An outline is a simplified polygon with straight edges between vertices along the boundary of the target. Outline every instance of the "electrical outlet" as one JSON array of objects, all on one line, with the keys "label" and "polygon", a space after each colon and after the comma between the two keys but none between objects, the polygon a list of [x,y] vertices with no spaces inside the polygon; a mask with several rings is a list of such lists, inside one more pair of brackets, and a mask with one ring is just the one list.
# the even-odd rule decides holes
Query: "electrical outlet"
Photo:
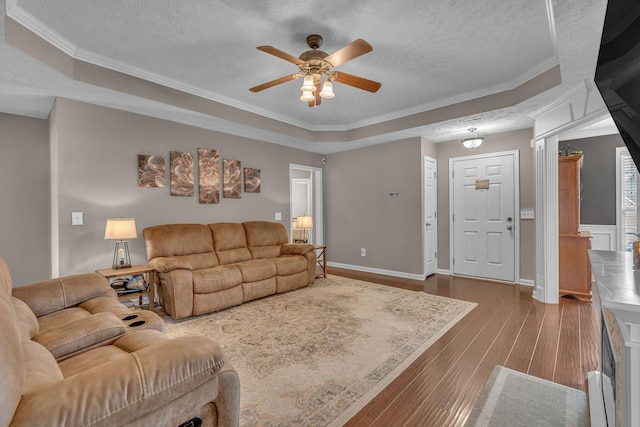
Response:
[{"label": "electrical outlet", "polygon": [[361,256],[364,256],[362,257],[366,256],[366,250],[365,248],[361,248],[361,253],[360,251]]},{"label": "electrical outlet", "polygon": [[275,215],[275,219],[276,221],[280,221],[282,220],[282,216],[281,212],[276,212]]}]

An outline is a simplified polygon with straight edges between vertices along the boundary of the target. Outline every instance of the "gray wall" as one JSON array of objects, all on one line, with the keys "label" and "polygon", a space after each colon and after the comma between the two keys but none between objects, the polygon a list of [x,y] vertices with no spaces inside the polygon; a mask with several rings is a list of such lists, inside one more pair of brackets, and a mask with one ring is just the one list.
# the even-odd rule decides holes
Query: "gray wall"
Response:
[{"label": "gray wall", "polygon": [[[147,261],[141,231],[147,226],[168,223],[208,223],[224,221],[274,220],[274,212],[282,212],[282,222],[289,230],[289,163],[321,167],[321,155],[126,112],[58,98],[52,114],[52,140],[57,140],[59,195],[58,193],[60,275],[91,271],[111,266],[114,242],[103,240],[106,218],[133,217],[136,221],[139,237],[129,242],[132,263],[143,263]],[[218,205],[200,205],[196,196],[186,197],[171,196],[169,190],[169,154],[171,150],[192,152],[195,161],[198,148],[219,149],[220,158],[241,160],[243,167],[261,168],[262,187],[260,195],[243,193],[241,199],[221,199]],[[137,154],[164,155],[167,166],[167,188],[140,188],[137,184]],[[73,210],[84,212],[85,226],[70,226],[70,214]]]},{"label": "gray wall", "polygon": [[[421,177],[423,142],[419,137],[405,140],[328,155],[324,171],[326,234],[329,262],[421,275],[423,271],[422,242],[422,181]],[[388,196],[394,190],[400,194],[396,199]],[[365,248],[367,252],[365,257],[360,256],[360,248]]]},{"label": "gray wall", "polygon": [[[450,269],[449,212],[449,158],[514,150],[519,150],[520,170],[520,209],[535,209],[535,183],[534,154],[530,144],[533,134],[533,129],[520,130],[491,135],[485,135],[485,141],[481,146],[473,150],[466,149],[457,141],[452,141],[436,144],[438,165],[438,268],[448,270]],[[535,279],[535,220],[520,220],[520,278],[531,280]]]},{"label": "gray wall", "polygon": [[615,155],[616,147],[625,146],[624,142],[619,134],[618,134],[559,142],[559,147],[569,145],[583,152],[583,166],[580,172],[581,184],[581,197],[580,220],[581,224],[594,225],[616,225],[616,160]]},{"label": "gray wall", "polygon": [[0,113],[0,200],[0,254],[6,261],[11,272],[14,286],[30,283],[48,278],[50,273],[49,216],[49,154],[48,121]]}]

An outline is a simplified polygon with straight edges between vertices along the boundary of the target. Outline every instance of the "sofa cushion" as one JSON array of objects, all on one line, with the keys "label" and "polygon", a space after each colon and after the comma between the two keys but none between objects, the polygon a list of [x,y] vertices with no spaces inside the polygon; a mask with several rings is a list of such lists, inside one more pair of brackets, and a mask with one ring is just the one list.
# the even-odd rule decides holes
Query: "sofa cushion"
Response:
[{"label": "sofa cushion", "polygon": [[212,233],[214,249],[221,265],[225,265],[235,263],[251,260],[252,256],[248,248],[244,228],[242,224],[234,223],[218,223],[214,224],[208,224]]},{"label": "sofa cushion", "polygon": [[302,272],[306,272],[307,268],[307,259],[304,257],[299,255],[297,256],[283,256],[276,258],[272,260],[275,264],[276,270],[278,276],[283,276],[290,275]]},{"label": "sofa cushion", "polygon": [[213,252],[213,243],[211,233],[208,227],[202,224],[170,224],[148,227],[143,230],[146,246],[147,258],[150,260],[157,257],[170,257]]},{"label": "sofa cushion", "polygon": [[277,272],[275,264],[272,259],[259,259],[255,260],[247,261],[235,264],[240,270],[242,274],[243,283],[258,281],[268,279],[276,276]]},{"label": "sofa cushion", "polygon": [[281,256],[281,248],[283,244],[288,242],[288,238],[286,229],[282,224],[278,223],[263,221],[250,221],[242,223],[245,230],[247,245],[254,259],[275,258]]},{"label": "sofa cushion", "polygon": [[210,293],[232,288],[242,283],[242,275],[240,269],[235,265],[227,265],[195,271],[193,273],[193,292],[197,294]]}]

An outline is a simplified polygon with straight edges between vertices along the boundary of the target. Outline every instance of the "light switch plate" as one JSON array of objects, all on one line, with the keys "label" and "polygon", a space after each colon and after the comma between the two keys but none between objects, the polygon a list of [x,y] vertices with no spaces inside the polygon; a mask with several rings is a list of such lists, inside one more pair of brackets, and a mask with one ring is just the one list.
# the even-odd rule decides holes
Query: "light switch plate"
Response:
[{"label": "light switch plate", "polygon": [[528,209],[526,210],[521,210],[521,213],[520,218],[523,219],[534,219],[534,210]]},{"label": "light switch plate", "polygon": [[71,215],[71,225],[83,225],[83,212],[72,212]]}]

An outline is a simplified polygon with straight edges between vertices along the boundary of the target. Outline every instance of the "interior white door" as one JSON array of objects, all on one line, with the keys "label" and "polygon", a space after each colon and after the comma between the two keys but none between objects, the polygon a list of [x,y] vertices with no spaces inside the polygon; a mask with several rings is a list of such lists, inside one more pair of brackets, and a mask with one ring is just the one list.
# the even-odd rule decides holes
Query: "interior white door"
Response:
[{"label": "interior white door", "polygon": [[424,159],[424,207],[423,209],[425,222],[424,237],[424,265],[425,275],[428,276],[436,273],[437,263],[437,175],[436,171],[437,165],[436,160],[425,156]]},{"label": "interior white door", "polygon": [[466,275],[508,281],[515,281],[515,246],[516,208],[515,179],[516,155],[512,153],[490,156],[467,157],[452,161],[452,185],[453,195],[452,222],[453,238],[452,265],[454,274]]}]

